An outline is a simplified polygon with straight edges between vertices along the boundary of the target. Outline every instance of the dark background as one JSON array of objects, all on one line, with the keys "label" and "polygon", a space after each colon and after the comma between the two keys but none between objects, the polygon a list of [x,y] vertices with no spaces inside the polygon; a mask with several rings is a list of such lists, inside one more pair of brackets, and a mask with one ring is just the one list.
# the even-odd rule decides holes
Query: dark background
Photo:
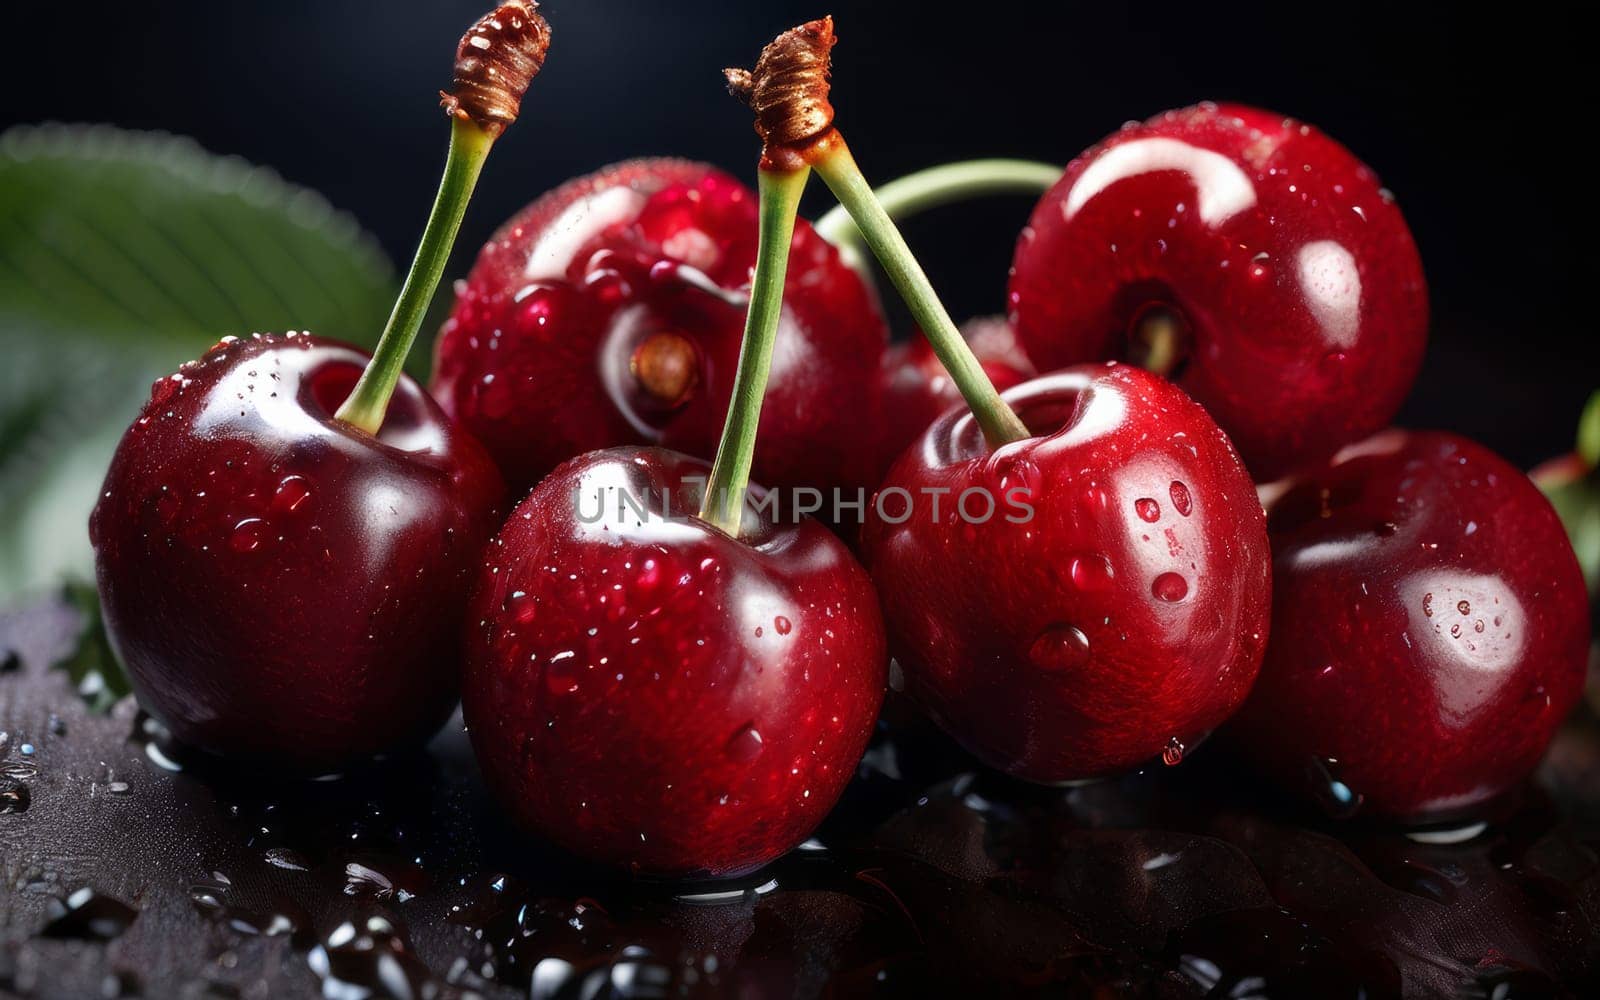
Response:
[{"label": "dark background", "polygon": [[[556,43],[516,125],[488,164],[451,275],[462,274],[475,247],[512,211],[565,178],[629,156],[668,153],[709,160],[752,177],[757,150],[748,113],[721,90],[720,67],[748,64],[776,31],[831,10],[839,24],[834,93],[839,123],[869,177],[880,181],[937,161],[991,154],[1065,161],[1125,120],[1207,98],[1257,103],[1315,123],[1354,149],[1397,194],[1421,247],[1433,293],[1434,325],[1427,366],[1401,421],[1467,432],[1525,466],[1566,448],[1582,401],[1600,383],[1590,302],[1596,274],[1592,91],[1579,26],[1525,4],[1480,19],[1417,7],[1308,3],[1107,6],[993,1],[960,7],[903,2],[549,0]],[[398,264],[409,259],[442,164],[446,128],[432,109],[435,91],[448,83],[453,44],[487,0],[283,0],[219,3],[173,0],[163,3],[12,4],[0,20],[0,125],[39,120],[98,121],[192,135],[213,152],[237,154],[320,191],[375,233]],[[1000,311],[1011,244],[1030,206],[1020,199],[946,209],[907,228],[956,316]],[[816,184],[810,215],[829,206]]]}]

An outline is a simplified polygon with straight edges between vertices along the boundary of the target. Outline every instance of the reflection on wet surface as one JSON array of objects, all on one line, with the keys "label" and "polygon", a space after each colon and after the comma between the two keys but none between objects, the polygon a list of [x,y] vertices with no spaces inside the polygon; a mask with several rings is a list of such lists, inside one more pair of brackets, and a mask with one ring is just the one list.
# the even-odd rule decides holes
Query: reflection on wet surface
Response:
[{"label": "reflection on wet surface", "polygon": [[1452,845],[1290,812],[1268,799],[1214,740],[1174,766],[1065,790],[1022,785],[986,771],[895,701],[849,792],[813,840],[772,867],[735,882],[688,885],[632,881],[546,849],[508,827],[479,784],[458,720],[423,753],[335,779],[290,785],[224,771],[164,741],[163,731],[124,699],[109,716],[88,716],[64,676],[27,664],[0,676],[3,781],[28,790],[28,810],[0,816],[0,989],[25,996],[143,995],[504,996],[564,997],[926,995],[957,989],[1010,995],[1299,996],[1529,996],[1582,990],[1600,964],[1600,873],[1594,837],[1600,741],[1592,716],[1564,730],[1537,786],[1478,837]]}]

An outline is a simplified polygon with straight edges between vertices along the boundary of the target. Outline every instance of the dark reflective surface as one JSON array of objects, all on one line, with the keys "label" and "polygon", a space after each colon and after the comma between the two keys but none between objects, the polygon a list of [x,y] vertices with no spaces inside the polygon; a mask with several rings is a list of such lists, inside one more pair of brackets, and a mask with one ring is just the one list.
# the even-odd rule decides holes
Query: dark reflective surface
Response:
[{"label": "dark reflective surface", "polygon": [[[1600,965],[1600,878],[1596,834],[1600,739],[1588,714],[1560,734],[1539,781],[1504,820],[1467,844],[1425,845],[1367,826],[1337,826],[1281,807],[1241,776],[1249,771],[1209,745],[1181,765],[1064,791],[1021,785],[986,771],[895,702],[856,779],[815,839],[769,868],[737,881],[694,885],[634,881],[596,870],[513,832],[482,790],[457,724],[421,754],[334,781],[283,786],[194,768],[124,701],[109,717],[87,717],[62,675],[40,671],[35,661],[70,618],[0,616],[0,639],[25,645],[25,668],[0,675],[0,718],[7,765],[32,745],[29,812],[0,816],[0,989],[25,996],[407,996],[923,996],[934,994],[1217,996],[1582,996]],[[85,934],[53,931],[81,888],[117,919],[84,919]],[[45,723],[54,712],[66,729],[58,736]]]}]

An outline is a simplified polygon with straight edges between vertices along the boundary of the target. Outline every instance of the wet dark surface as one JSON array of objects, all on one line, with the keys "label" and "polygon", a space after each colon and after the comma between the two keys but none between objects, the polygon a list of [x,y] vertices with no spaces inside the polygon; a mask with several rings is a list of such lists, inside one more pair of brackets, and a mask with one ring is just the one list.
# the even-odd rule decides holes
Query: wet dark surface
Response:
[{"label": "wet dark surface", "polygon": [[1423,844],[1394,833],[1333,823],[1277,805],[1214,740],[1180,764],[1068,791],[1022,786],[983,770],[896,703],[848,795],[810,844],[768,869],[739,882],[690,887],[630,881],[552,851],[510,829],[479,784],[458,718],[422,753],[336,780],[284,785],[188,759],[125,698],[107,715],[90,715],[67,675],[44,666],[72,645],[76,616],[54,605],[0,615],[0,649],[19,653],[0,678],[0,992],[29,997],[406,997],[909,996],[944,995],[1225,997],[1420,996],[1503,998],[1594,994],[1600,963],[1600,733],[1588,709],[1562,732],[1536,783],[1483,834],[1463,844]]}]

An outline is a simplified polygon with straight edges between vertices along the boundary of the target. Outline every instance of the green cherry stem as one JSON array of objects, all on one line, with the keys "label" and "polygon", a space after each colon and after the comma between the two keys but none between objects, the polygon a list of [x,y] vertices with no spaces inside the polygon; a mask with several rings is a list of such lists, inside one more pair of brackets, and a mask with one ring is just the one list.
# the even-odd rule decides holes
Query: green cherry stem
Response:
[{"label": "green cherry stem", "polygon": [[410,269],[373,356],[349,397],[335,414],[338,419],[374,435],[382,425],[388,404],[425,314],[440,281],[468,203],[495,137],[470,119],[453,118],[451,139],[445,168],[433,206]]},{"label": "green cherry stem", "polygon": [[968,404],[992,448],[1030,437],[1030,432],[1000,396],[933,289],[931,283],[882,204],[878,201],[842,138],[834,132],[832,142],[819,146],[811,164],[852,219],[927,337],[933,350]]},{"label": "green cherry stem", "polygon": [[[917,171],[878,187],[874,193],[888,215],[895,220],[903,220],[924,211],[979,197],[1012,194],[1038,196],[1055,184],[1063,174],[1060,166],[1043,162],[1003,158],[988,158],[948,163]],[[841,256],[849,266],[861,270],[866,262],[862,255],[865,245],[860,232],[846,209],[839,204],[814,222],[816,232],[839,249]]]},{"label": "green cherry stem", "polygon": [[759,172],[760,205],[757,259],[730,406],[707,485],[699,517],[731,535],[738,537],[764,394],[768,379],[782,303],[789,254],[799,201],[811,171],[808,166],[787,169],[764,167]]},{"label": "green cherry stem", "polygon": [[1600,390],[1591,395],[1580,416],[1576,450],[1582,460],[1590,470],[1600,466]]}]

